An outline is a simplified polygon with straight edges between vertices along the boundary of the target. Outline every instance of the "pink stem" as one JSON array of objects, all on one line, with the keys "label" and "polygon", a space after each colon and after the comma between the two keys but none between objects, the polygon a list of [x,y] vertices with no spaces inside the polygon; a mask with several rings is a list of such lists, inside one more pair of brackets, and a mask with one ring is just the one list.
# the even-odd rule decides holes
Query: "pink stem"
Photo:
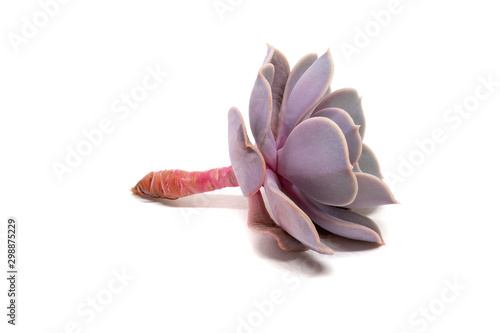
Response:
[{"label": "pink stem", "polygon": [[166,170],[155,172],[151,172],[138,182],[136,186],[130,190],[134,193],[149,197],[157,198],[176,199],[198,193],[201,193],[229,187],[237,187],[238,183],[231,166],[227,167],[217,168],[205,171],[199,171],[189,172],[175,169],[171,170]]}]

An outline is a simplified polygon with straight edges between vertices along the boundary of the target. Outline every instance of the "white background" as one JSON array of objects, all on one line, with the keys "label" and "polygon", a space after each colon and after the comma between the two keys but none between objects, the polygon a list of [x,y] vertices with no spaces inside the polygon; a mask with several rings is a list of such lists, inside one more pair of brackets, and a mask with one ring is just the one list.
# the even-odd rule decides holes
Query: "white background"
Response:
[{"label": "white background", "polygon": [[[0,4],[0,168],[1,268],[6,271],[5,234],[7,217],[15,216],[19,223],[18,326],[6,325],[7,284],[4,278],[0,284],[1,332],[358,332],[495,332],[499,330],[498,213],[498,133],[500,86],[479,88],[482,78],[500,82],[498,36],[500,21],[491,1],[403,1],[382,27],[372,15],[390,7],[390,1],[232,1],[231,9],[219,14],[211,1],[69,1],[23,43],[14,47],[11,36],[22,36],[24,25],[41,11],[40,2],[24,0]],[[143,200],[128,191],[148,171],[167,169],[201,170],[229,165],[226,118],[229,107],[238,106],[247,119],[248,98],[266,51],[266,41],[284,52],[292,65],[306,53],[331,51],[336,68],[331,88],[355,87],[362,96],[367,123],[365,141],[377,152],[384,174],[402,177],[390,186],[402,205],[385,206],[370,215],[380,226],[387,244],[381,248],[335,238],[328,242],[336,254],[325,257],[311,251],[298,254],[280,252],[272,241],[250,233],[246,226],[247,202],[237,188],[171,202]],[[114,129],[59,181],[52,164],[65,163],[68,148],[75,149],[103,119],[110,119]],[[170,75],[127,115],[113,112],[113,103],[142,83],[147,67],[160,69]],[[441,129],[446,139],[423,156],[416,143],[431,139],[434,129]],[[465,117],[446,110],[478,100]],[[113,279],[121,271],[130,277],[123,287]],[[96,297],[103,303],[95,311],[86,303]],[[341,50],[348,44],[358,49],[350,56]],[[359,30],[372,29],[363,45]],[[409,169],[401,166],[411,158],[418,162]],[[476,88],[489,95],[475,100]],[[430,306],[428,319],[419,314]],[[459,290],[451,291],[449,284],[460,284]],[[279,304],[269,305],[277,294]]]}]

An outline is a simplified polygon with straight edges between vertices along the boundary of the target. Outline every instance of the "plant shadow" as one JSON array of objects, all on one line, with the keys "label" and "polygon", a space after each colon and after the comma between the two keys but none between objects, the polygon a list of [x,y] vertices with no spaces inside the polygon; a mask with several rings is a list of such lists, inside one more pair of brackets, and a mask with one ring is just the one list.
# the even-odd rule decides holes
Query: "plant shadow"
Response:
[{"label": "plant shadow", "polygon": [[[334,271],[329,261],[326,265],[323,261],[333,258],[331,256],[319,254],[311,250],[303,252],[297,252],[285,251],[281,249],[273,238],[268,236],[254,233],[248,230],[249,239],[254,252],[260,257],[266,260],[279,269],[299,276],[308,278],[326,276],[332,275]],[[204,193],[174,200],[152,198],[148,198],[137,195],[138,200],[153,204],[159,204],[170,207],[183,208],[220,208],[241,210],[246,212],[248,208],[247,198],[241,195],[222,194],[212,193]],[[381,245],[373,243],[354,240],[331,234],[327,237],[322,237],[321,241],[335,252],[334,257],[337,256],[341,257],[345,254],[377,249]],[[241,219],[246,222],[246,213],[242,213]],[[366,214],[375,211],[371,209],[362,211]]]},{"label": "plant shadow", "polygon": [[249,238],[253,249],[256,254],[281,270],[303,277],[312,278],[312,277],[327,276],[331,275],[333,271],[330,265],[325,265],[322,261],[318,259],[319,254],[310,251],[300,252],[285,251],[278,247],[276,240],[268,236],[254,233],[249,230]]},{"label": "plant shadow", "polygon": [[330,276],[335,272],[331,266],[331,262],[335,257],[339,258],[352,255],[358,252],[364,252],[374,250],[382,246],[379,244],[350,239],[335,235],[320,239],[323,243],[331,248],[334,252],[334,256],[322,255],[311,250],[303,252],[297,252],[285,251],[281,249],[273,238],[265,235],[256,234],[249,231],[249,236],[254,252],[260,257],[267,260],[268,262],[282,270],[287,271],[296,275],[308,278],[326,276]]}]

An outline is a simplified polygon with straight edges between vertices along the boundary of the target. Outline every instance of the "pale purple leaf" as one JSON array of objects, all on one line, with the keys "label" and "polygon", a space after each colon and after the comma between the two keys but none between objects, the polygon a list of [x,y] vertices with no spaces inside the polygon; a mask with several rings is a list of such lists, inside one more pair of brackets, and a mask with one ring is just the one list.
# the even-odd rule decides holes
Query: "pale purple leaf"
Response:
[{"label": "pale purple leaf", "polygon": [[[283,103],[288,99],[290,94],[298,81],[302,76],[318,58],[317,54],[313,53],[309,53],[301,58],[296,64],[293,68],[288,78],[284,92],[283,99]],[[282,108],[283,110],[283,105]]]},{"label": "pale purple leaf", "polygon": [[264,62],[265,63],[269,63],[273,65],[275,69],[274,79],[271,84],[273,104],[272,109],[271,128],[272,134],[276,139],[279,120],[279,114],[283,98],[285,88],[290,72],[290,67],[288,62],[285,56],[280,51],[276,49],[272,46],[268,44],[268,53]]},{"label": "pale purple leaf", "polygon": [[356,197],[353,202],[345,206],[348,208],[367,208],[381,205],[398,203],[394,197],[388,186],[377,177],[367,173],[355,173],[358,185],[358,189]]},{"label": "pale purple leaf", "polygon": [[314,223],[318,225],[322,228],[334,234],[352,239],[378,243],[379,244],[384,244],[380,230],[376,224],[370,218],[344,208],[329,206],[314,202],[308,198],[296,187],[290,184],[286,184],[287,193],[311,219]]},{"label": "pale purple leaf", "polygon": [[356,164],[361,154],[362,148],[362,141],[361,137],[359,133],[359,125],[355,125],[352,119],[347,112],[341,109],[337,108],[327,108],[313,113],[313,117],[325,117],[335,122],[339,126],[343,133],[346,139],[348,147],[350,164],[354,165]]},{"label": "pale purple leaf", "polygon": [[288,96],[284,99],[282,112],[280,114],[280,121],[277,141],[278,149],[282,147],[289,134],[296,125],[301,122],[308,113],[321,101],[331,82],[333,75],[333,63],[329,49],[325,54],[318,58],[303,74],[296,83]]},{"label": "pale purple leaf", "polygon": [[272,170],[267,169],[264,185],[265,191],[272,211],[279,225],[287,232],[306,246],[313,250],[323,254],[333,254],[332,250],[321,242],[318,234],[311,220],[288,196],[283,193],[277,176]]},{"label": "pale purple leaf", "polygon": [[317,106],[315,110],[319,110],[333,107],[342,109],[346,111],[353,119],[355,124],[360,125],[360,134],[363,139],[365,131],[365,120],[361,103],[361,98],[356,90],[351,88],[343,88],[333,92],[328,96]]},{"label": "pale purple leaf", "polygon": [[271,122],[272,102],[272,97],[271,86],[274,75],[274,66],[271,64],[265,64],[260,70],[257,77],[250,97],[249,110],[250,127],[257,146],[260,146],[268,133]]},{"label": "pale purple leaf", "polygon": [[269,131],[267,135],[265,136],[264,140],[258,148],[262,154],[267,165],[274,170],[276,170],[277,161],[277,157],[276,144],[275,139],[271,132],[270,128]]},{"label": "pale purple leaf", "polygon": [[265,174],[265,162],[260,152],[249,142],[242,116],[237,108],[233,107],[228,111],[228,139],[230,159],[235,174],[243,194],[246,196],[252,195],[259,190],[263,183]]},{"label": "pale purple leaf", "polygon": [[374,152],[364,143],[362,147],[362,152],[360,157],[358,161],[359,168],[362,172],[371,174],[383,180],[383,178],[378,161]]},{"label": "pale purple leaf", "polygon": [[355,199],[357,188],[356,179],[349,160],[347,144],[344,135],[338,125],[326,117],[315,117],[306,120],[294,128],[282,149],[278,151],[278,173],[291,182],[312,198],[322,203],[330,205],[345,205],[350,203]]},{"label": "pale purple leaf", "polygon": [[309,248],[294,238],[278,225],[274,221],[270,216],[266,208],[260,190],[254,194],[248,197],[248,203],[249,207],[248,214],[248,220],[247,222],[249,229],[256,233],[263,234],[273,237],[277,242],[280,248],[286,251],[305,251]]}]

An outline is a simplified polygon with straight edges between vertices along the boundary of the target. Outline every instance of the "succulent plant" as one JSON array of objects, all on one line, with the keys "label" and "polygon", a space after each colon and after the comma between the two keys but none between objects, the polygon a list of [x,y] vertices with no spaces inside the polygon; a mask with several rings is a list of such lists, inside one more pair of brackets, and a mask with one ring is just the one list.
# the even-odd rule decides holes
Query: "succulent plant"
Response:
[{"label": "succulent plant", "polygon": [[[242,115],[235,106],[228,111],[228,138],[231,166],[200,172],[188,172],[180,170],[166,170],[147,174],[131,191],[148,197],[172,199],[231,186],[239,186],[249,202],[248,225],[252,231],[274,237],[281,249],[289,251],[302,251],[310,249],[323,254],[333,254],[332,250],[321,241],[320,236],[334,234],[357,240],[384,244],[379,228],[371,219],[353,210],[388,204],[397,203],[388,187],[384,184],[377,160],[372,150],[362,142],[366,126],[360,98],[356,90],[347,87],[330,93],[330,85],[333,75],[333,63],[329,50],[319,58],[316,54],[306,54],[291,71],[287,58],[279,51],[270,45],[263,64],[259,71],[250,97],[249,110],[250,127],[256,145],[250,143]],[[273,218],[267,210],[261,191],[263,186]]]},{"label": "succulent plant", "polygon": [[[353,239],[384,244],[378,227],[371,219],[352,210],[352,208],[363,208],[396,203],[391,191],[383,182],[378,163],[373,152],[362,142],[365,129],[365,123],[360,98],[356,90],[347,88],[329,93],[333,72],[333,63],[329,50],[319,58],[313,53],[303,57],[291,71],[286,57],[272,46],[268,46],[268,53],[259,71],[250,97],[249,114],[250,126],[256,145],[249,141],[242,116],[234,106],[229,111],[229,150],[232,167],[242,191],[249,201],[248,225],[251,230],[274,237],[281,249],[298,251],[310,249],[325,254],[333,254],[332,250],[321,242],[317,229]],[[263,185],[275,222],[266,209],[260,190]]]}]

